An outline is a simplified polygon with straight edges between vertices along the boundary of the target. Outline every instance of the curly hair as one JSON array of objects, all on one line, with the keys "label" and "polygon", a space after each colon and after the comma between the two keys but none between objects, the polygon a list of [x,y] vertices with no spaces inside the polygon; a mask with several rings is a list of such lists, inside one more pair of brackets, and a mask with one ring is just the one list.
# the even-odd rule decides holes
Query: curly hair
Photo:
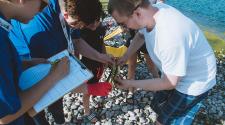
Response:
[{"label": "curly hair", "polygon": [[77,17],[76,16],[76,6],[75,1],[77,0],[64,0],[65,4],[65,11],[73,18]]},{"label": "curly hair", "polygon": [[81,21],[85,23],[87,25],[94,23],[96,21],[100,20],[104,12],[103,11],[102,6],[99,0],[65,0],[65,11],[73,18],[77,18]]}]

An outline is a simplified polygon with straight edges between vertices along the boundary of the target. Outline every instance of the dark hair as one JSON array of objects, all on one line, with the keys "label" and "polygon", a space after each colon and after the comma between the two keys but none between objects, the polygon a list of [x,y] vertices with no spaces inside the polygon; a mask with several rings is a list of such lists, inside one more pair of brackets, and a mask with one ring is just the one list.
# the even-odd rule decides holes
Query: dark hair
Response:
[{"label": "dark hair", "polygon": [[132,15],[134,10],[138,8],[136,7],[146,7],[150,4],[149,0],[109,0],[108,6],[108,10],[109,14],[112,14],[114,10],[119,11],[117,12],[121,14],[119,15],[128,16]]},{"label": "dark hair", "polygon": [[76,18],[76,5],[75,1],[77,0],[64,0],[65,4],[65,10],[72,18]]},{"label": "dark hair", "polygon": [[103,15],[103,11],[102,6],[99,0],[65,0],[65,9],[68,13],[68,14],[74,18],[78,18],[79,20],[83,22],[87,25],[94,23],[95,21],[99,21],[102,15]]}]

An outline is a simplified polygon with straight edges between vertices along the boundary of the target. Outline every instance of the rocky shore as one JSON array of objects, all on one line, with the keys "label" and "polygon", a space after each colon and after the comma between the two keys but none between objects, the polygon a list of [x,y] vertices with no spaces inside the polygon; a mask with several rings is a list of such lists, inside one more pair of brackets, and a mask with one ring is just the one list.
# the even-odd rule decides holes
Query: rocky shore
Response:
[{"label": "rocky shore", "polygon": [[[90,107],[91,111],[97,113],[98,120],[94,125],[153,125],[156,120],[156,114],[150,106],[151,102],[153,98],[153,92],[143,90],[139,89],[133,93],[133,96],[128,95],[127,91],[114,88],[108,97],[92,97]],[[217,57],[217,83],[215,87],[210,91],[208,96],[203,103],[204,105],[195,118],[193,125],[225,125],[225,50],[222,50],[215,53]],[[82,122],[83,113],[84,113],[83,109],[82,94],[68,94],[63,98],[65,118],[68,125],[79,125],[92,124]],[[142,54],[140,57],[140,61],[137,66],[136,70],[136,74],[135,78],[139,80],[142,79],[152,79],[152,74],[148,70]],[[114,47],[118,47],[125,43],[126,35],[118,34],[113,40],[105,41],[105,44]],[[106,32],[108,34],[114,30],[117,24],[111,17],[107,17],[103,22],[104,25],[108,25],[110,29]],[[127,77],[127,64],[121,68],[120,73],[125,80]],[[47,117],[50,123],[54,125],[54,120],[50,114],[48,114]],[[106,69],[103,77],[103,81],[109,74],[110,70]]]},{"label": "rocky shore", "polygon": [[[132,98],[128,96],[127,91],[118,89],[115,88],[108,97],[93,97],[90,106],[92,111],[97,113],[98,120],[94,125],[153,125],[156,119],[156,113],[152,110],[150,106],[153,96],[153,92],[143,90],[139,89],[134,93]],[[194,125],[225,125],[225,55],[224,50],[217,53],[217,66],[218,70],[217,77],[217,83],[215,87],[211,90],[208,97],[204,101],[204,106],[196,116],[194,121]],[[83,113],[82,98],[82,94],[69,94],[64,97],[64,111],[66,119],[68,125],[79,125],[92,124],[90,123],[83,123],[82,120]],[[141,60],[136,69],[136,79],[148,79],[153,78],[151,74],[148,70],[146,66],[145,62],[142,57]],[[127,66],[123,66],[120,72],[126,79],[127,70]],[[54,118],[53,120],[50,113],[47,117],[50,123],[54,125]],[[110,70],[109,69],[105,71],[105,76],[107,76]],[[92,102],[97,102],[97,106]]]}]

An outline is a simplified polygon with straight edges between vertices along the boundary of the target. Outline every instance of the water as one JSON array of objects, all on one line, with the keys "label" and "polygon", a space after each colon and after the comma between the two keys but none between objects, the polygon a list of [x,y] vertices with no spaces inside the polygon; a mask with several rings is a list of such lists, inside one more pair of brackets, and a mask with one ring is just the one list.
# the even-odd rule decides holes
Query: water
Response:
[{"label": "water", "polygon": [[199,26],[205,30],[208,30],[217,34],[224,39],[225,39],[225,0],[166,0],[166,3],[172,6],[173,6],[182,12],[193,20],[198,24],[201,25]]}]

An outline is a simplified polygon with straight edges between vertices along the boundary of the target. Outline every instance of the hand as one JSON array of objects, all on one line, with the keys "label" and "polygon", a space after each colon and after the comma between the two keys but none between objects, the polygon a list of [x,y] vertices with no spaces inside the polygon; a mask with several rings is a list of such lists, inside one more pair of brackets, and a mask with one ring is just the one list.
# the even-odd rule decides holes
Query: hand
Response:
[{"label": "hand", "polygon": [[121,66],[125,64],[127,62],[128,58],[128,57],[125,53],[123,56],[117,59],[116,64]]},{"label": "hand", "polygon": [[130,80],[122,80],[121,78],[117,77],[115,79],[115,86],[121,89],[126,89],[126,90],[132,87],[130,84]]},{"label": "hand", "polygon": [[51,68],[50,74],[54,76],[54,78],[57,78],[59,80],[65,77],[69,72],[70,66],[70,62],[68,58],[69,57],[63,57],[60,61]]},{"label": "hand", "polygon": [[99,59],[99,61],[105,64],[112,64],[110,65],[115,64],[114,57],[112,55],[104,54],[100,54]]}]

